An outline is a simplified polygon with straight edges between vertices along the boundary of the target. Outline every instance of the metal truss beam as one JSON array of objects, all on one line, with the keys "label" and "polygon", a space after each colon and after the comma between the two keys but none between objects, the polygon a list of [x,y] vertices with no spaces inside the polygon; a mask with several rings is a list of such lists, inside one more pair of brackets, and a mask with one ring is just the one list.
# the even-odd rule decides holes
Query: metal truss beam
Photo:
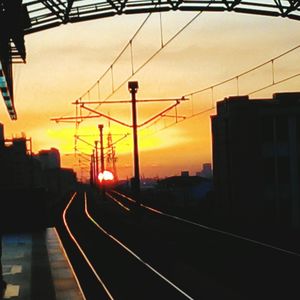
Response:
[{"label": "metal truss beam", "polygon": [[50,10],[53,15],[62,22],[64,22],[65,18],[65,12],[67,7],[65,5],[62,1],[58,0],[59,1],[49,0],[41,0],[41,2],[46,8]]},{"label": "metal truss beam", "polygon": [[284,17],[295,20],[300,20],[300,0],[151,0],[76,0],[22,0],[29,12],[32,27],[25,30],[26,35],[27,34],[55,27],[68,22],[72,23],[100,18],[111,17],[115,15],[128,14],[171,11],[177,10],[182,11],[230,11],[234,12],[269,16]]},{"label": "metal truss beam", "polygon": [[73,5],[74,1],[75,0],[68,0],[68,4],[65,12],[65,22],[68,22],[69,20],[69,15]]},{"label": "metal truss beam", "polygon": [[1,66],[0,70],[1,74],[0,83],[2,86],[1,91],[11,118],[16,120],[16,114],[13,103],[13,91],[12,68],[13,63],[25,62],[26,56],[24,39],[24,35],[56,27],[62,24],[79,22],[83,21],[110,17],[123,14],[134,14],[155,12],[180,11],[229,11],[240,13],[278,17],[283,17],[300,21],[300,0],[0,0],[0,60]]},{"label": "metal truss beam", "polygon": [[0,90],[9,114],[11,119],[15,120],[17,117],[14,105],[13,82],[13,72],[12,67],[13,63],[21,63],[26,61],[26,54],[24,38],[24,29],[30,27],[30,19],[27,11],[21,0],[0,0]]}]

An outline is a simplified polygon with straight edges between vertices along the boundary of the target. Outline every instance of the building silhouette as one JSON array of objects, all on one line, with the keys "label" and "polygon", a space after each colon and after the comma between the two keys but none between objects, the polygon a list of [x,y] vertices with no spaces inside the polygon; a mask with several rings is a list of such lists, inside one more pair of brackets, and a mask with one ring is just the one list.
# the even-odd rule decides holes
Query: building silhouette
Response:
[{"label": "building silhouette", "polygon": [[2,124],[0,124],[0,189],[19,189],[40,188],[42,184],[41,175],[42,177],[42,172],[40,164],[38,160],[32,155],[28,142],[30,142],[30,139],[28,139],[24,136],[18,138],[8,139],[4,139],[4,129]]},{"label": "building silhouette", "polygon": [[157,189],[162,196],[163,194],[164,202],[169,201],[171,207],[198,207],[202,201],[206,199],[207,195],[212,189],[212,180],[198,176],[189,176],[188,171],[183,171],[180,176],[173,176],[162,179],[158,181],[157,185]]},{"label": "building silhouette", "polygon": [[0,227],[3,232],[9,231],[30,230],[47,226],[46,225],[45,196],[42,185],[42,170],[39,161],[32,155],[31,148],[27,143],[31,141],[24,136],[17,138],[5,139],[3,126],[1,123],[0,128]]},{"label": "building silhouette", "polygon": [[59,150],[55,148],[51,148],[50,150],[40,150],[36,156],[39,160],[41,162],[43,170],[44,169],[59,169],[61,166],[61,162]]},{"label": "building silhouette", "polygon": [[73,169],[61,168],[61,159],[59,150],[55,148],[51,148],[48,150],[43,150],[39,151],[35,158],[37,158],[41,165],[43,173],[42,179],[43,185],[48,193],[53,196],[51,205],[55,204],[55,202],[59,202],[62,195],[70,190],[75,189],[75,184],[77,180],[76,175]]},{"label": "building silhouette", "polygon": [[273,99],[261,99],[249,100],[248,96],[230,97],[217,103],[217,114],[211,117],[213,145],[213,164],[214,186],[216,195],[215,204],[215,211],[219,216],[229,220],[237,220],[252,223],[271,225],[275,224],[290,228],[300,228],[300,193],[299,189],[300,177],[300,93],[278,93],[273,95]]},{"label": "building silhouette", "polygon": [[0,226],[4,231],[32,229],[49,225],[52,221],[56,206],[58,206],[63,197],[75,189],[77,180],[75,172],[71,169],[65,169],[60,167],[60,155],[58,150],[53,148],[49,150],[41,150],[37,156],[33,154],[31,148],[31,139],[27,139],[24,134],[18,138],[6,139],[4,135],[4,127],[0,122]]},{"label": "building silhouette", "polygon": [[211,163],[204,163],[202,167],[202,170],[201,171],[196,173],[196,176],[198,176],[211,179],[213,175],[212,168],[212,167]]}]

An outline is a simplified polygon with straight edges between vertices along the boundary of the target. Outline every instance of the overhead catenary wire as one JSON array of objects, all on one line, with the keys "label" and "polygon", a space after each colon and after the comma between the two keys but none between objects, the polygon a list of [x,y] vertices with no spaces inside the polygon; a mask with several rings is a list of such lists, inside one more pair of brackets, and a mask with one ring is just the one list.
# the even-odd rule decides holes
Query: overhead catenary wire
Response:
[{"label": "overhead catenary wire", "polygon": [[[239,96],[239,79],[242,77],[271,63],[272,65],[272,84],[266,86],[258,90],[252,91],[249,95],[254,93],[265,89],[269,87],[286,81],[296,77],[300,75],[291,76],[290,78],[276,82],[275,77],[274,63],[275,61],[300,48],[300,44],[276,56],[271,59],[252,68],[220,82],[211,86],[185,94],[183,97],[190,96],[203,92],[210,89],[212,94],[212,106],[209,110],[214,110],[214,95],[213,90],[217,87],[229,82],[233,80],[237,80],[237,93]],[[141,65],[136,69],[132,69],[132,74],[128,77],[112,91],[113,92],[104,99],[107,100],[125,84],[137,73],[147,65],[158,53],[170,43],[199,16],[203,12],[200,12],[195,16],[187,23],[175,34],[165,43],[161,42],[161,47]],[[180,121],[180,122],[186,120],[202,114],[202,111],[197,111],[199,112],[193,113]],[[128,46],[132,47],[133,37],[124,49]],[[160,16],[161,39],[162,41],[162,21]],[[136,33],[134,37],[136,37],[140,30],[143,28],[143,24]],[[118,60],[125,50],[115,59],[114,63]],[[177,119],[174,124],[179,123]],[[100,105],[95,108],[98,109]],[[148,19],[144,21],[146,23]]]},{"label": "overhead catenary wire", "polygon": [[[135,75],[139,72],[149,63],[166,47],[176,38],[191,24],[204,12],[199,12],[190,20],[165,43],[163,43],[162,23],[160,17],[161,31],[161,38],[162,40],[161,47],[156,51],[141,65],[135,70],[133,63],[134,63],[132,43],[149,19],[151,15],[151,13],[147,16],[133,36],[113,62],[110,66],[96,82],[92,87],[79,98],[81,101],[83,97],[90,93],[90,90],[97,86],[98,88],[98,94],[100,97],[100,82],[108,72],[112,72],[113,65],[117,62],[125,51],[130,47],[131,59],[131,63],[132,63],[131,67],[132,71],[130,76],[128,77],[116,87],[114,86],[112,77],[112,92],[103,100],[108,100],[115,93],[124,85]],[[101,104],[98,104],[94,110],[94,111],[98,109]],[[208,6],[211,4],[209,2]],[[91,111],[89,115],[93,112]],[[81,118],[81,123],[83,120]],[[82,109],[82,106],[79,107]],[[162,116],[159,117],[162,118]]]},{"label": "overhead catenary wire", "polygon": [[171,127],[177,124],[195,117],[203,115],[211,111],[215,110],[214,97],[214,89],[219,86],[223,85],[233,80],[237,80],[237,94],[238,96],[240,91],[239,88],[239,79],[244,76],[261,68],[269,64],[273,65],[271,71],[272,75],[271,83],[267,84],[260,88],[251,90],[247,94],[249,96],[262,91],[269,88],[296,78],[300,76],[300,72],[295,74],[284,78],[280,80],[276,80],[275,73],[274,63],[278,60],[284,57],[298,49],[300,49],[300,44],[299,44],[276,56],[258,65],[240,73],[220,82],[198,90],[188,93],[184,94],[183,97],[190,97],[194,102],[194,95],[210,90],[211,92],[211,107],[200,110],[201,111],[194,112],[194,107],[192,107],[192,114],[191,114],[183,119],[177,120],[171,124],[164,126],[158,130],[148,135],[152,135]]},{"label": "overhead catenary wire", "polygon": [[[281,58],[291,53],[300,48],[300,44],[299,44],[280,54],[266,61],[238,74],[228,78],[215,84],[203,88],[183,95],[185,97],[191,96],[217,87],[225,84],[231,81],[238,79],[269,64],[272,64],[272,81],[274,86],[276,84],[274,72],[275,72],[274,67],[274,63]],[[265,87],[266,88],[270,86]]]},{"label": "overhead catenary wire", "polygon": [[161,45],[161,47],[156,51],[143,63],[135,70],[134,70],[133,74],[129,76],[116,87],[113,93],[109,94],[104,100],[109,99],[123,86],[135,75],[139,72],[155,58],[161,51],[165,48],[176,38],[191,24],[203,13],[202,11],[198,13],[189,21],[175,34],[171,37],[168,41]]},{"label": "overhead catenary wire", "polygon": [[[161,47],[150,57],[141,65],[136,69],[134,67],[134,57],[133,42],[148,21],[152,13],[149,13],[137,30],[132,37],[112,63],[98,80],[79,98],[79,103],[86,95],[90,96],[91,90],[95,87],[97,87],[97,93],[100,100],[100,86],[101,81],[108,72],[111,72],[112,86],[112,93],[105,98],[105,100],[109,99],[112,95],[120,89],[129,80],[140,71],[151,61],[166,47],[177,37],[192,23],[204,12],[199,12],[190,20],[165,43],[164,44],[163,39],[162,16],[160,15],[161,42]],[[130,49],[131,61],[131,75],[128,77],[116,87],[114,86],[113,75],[113,66],[120,58],[125,52],[128,48]],[[80,123],[82,123],[84,119],[80,118],[78,123],[76,119],[76,127],[75,132],[78,133]],[[79,109],[80,111],[80,117],[82,117],[82,105]],[[76,139],[75,141],[75,156],[76,154]],[[76,109],[76,117],[78,117],[78,112]],[[100,105],[95,108],[98,109]],[[208,6],[211,4],[209,2]]]},{"label": "overhead catenary wire", "polygon": [[[237,95],[240,95],[240,78],[261,68],[271,63],[272,82],[258,89],[254,89],[246,94],[251,95],[276,85],[282,83],[300,76],[300,73],[290,76],[280,80],[276,80],[275,71],[276,61],[282,58],[300,48],[300,44],[256,66],[227,79],[212,85],[185,94],[184,96],[188,96],[192,98],[192,113],[180,119],[176,118],[174,123],[166,125],[165,128],[158,130],[160,131],[187,120],[204,114],[215,109],[214,89],[227,83],[234,80],[236,81],[236,85]],[[112,72],[113,65],[117,62],[127,49],[130,49],[131,59],[131,76],[127,78],[119,85],[115,87],[113,85],[113,92],[104,99],[107,100],[125,84],[131,78],[147,65],[159,52],[169,44],[189,25],[203,12],[200,12],[195,16],[165,43],[162,41],[160,48],[140,66],[136,68],[134,66],[134,60],[133,45],[134,39],[139,33],[150,17],[151,12],[147,17],[131,39],[129,41],[107,70],[105,74],[110,71]],[[208,90],[211,90],[211,107],[196,111],[194,105],[194,95],[201,93]],[[89,95],[92,88],[96,86],[98,87],[98,97],[100,100],[100,79],[104,77],[100,77],[92,87],[84,94],[80,97],[80,101],[84,96]],[[167,117],[162,115],[160,119],[155,121],[149,125],[157,124],[162,118]],[[78,126],[84,120],[82,119],[78,122]],[[160,23],[162,25],[161,15],[160,17]],[[159,28],[162,30],[162,26]],[[101,105],[98,105],[97,109]]]},{"label": "overhead catenary wire", "polygon": [[127,47],[132,47],[132,43],[133,41],[137,36],[148,21],[152,14],[153,13],[149,13],[135,32],[128,42],[117,56],[110,65],[93,85],[85,92],[79,98],[81,99],[85,97],[89,91],[90,91],[97,85],[99,85],[101,80],[110,72],[112,68],[122,56],[126,51],[129,48]]},{"label": "overhead catenary wire", "polygon": [[[133,44],[134,40],[138,35],[147,22],[151,15],[151,12],[138,29],[133,36],[113,62],[109,67],[91,87],[84,93],[81,95],[80,99],[84,98],[88,93],[91,90],[98,84],[101,84],[101,80],[112,70],[113,66],[120,58],[125,52],[128,48],[130,49],[132,66],[131,64],[131,74],[118,85],[116,86],[113,85],[113,89],[111,93],[104,98],[105,101],[109,99],[134,76],[139,72],[147,65],[164,49],[175,39],[190,25],[204,12],[200,11],[194,16],[171,37],[165,42],[162,42],[160,48],[157,50],[147,59],[139,66],[135,69],[133,64],[134,60],[133,51]],[[94,109],[98,109],[100,107],[100,103],[99,105]],[[207,6],[211,5],[209,3]]]}]

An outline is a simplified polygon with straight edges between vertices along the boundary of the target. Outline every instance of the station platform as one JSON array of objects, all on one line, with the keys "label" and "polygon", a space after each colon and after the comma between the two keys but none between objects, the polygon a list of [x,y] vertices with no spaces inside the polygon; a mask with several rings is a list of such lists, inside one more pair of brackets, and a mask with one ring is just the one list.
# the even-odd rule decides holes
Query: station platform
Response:
[{"label": "station platform", "polygon": [[2,235],[2,256],[3,276],[8,285],[3,299],[35,300],[81,300],[85,299],[71,265],[61,243],[58,234],[54,228],[48,228],[39,232],[16,234],[18,233]]}]

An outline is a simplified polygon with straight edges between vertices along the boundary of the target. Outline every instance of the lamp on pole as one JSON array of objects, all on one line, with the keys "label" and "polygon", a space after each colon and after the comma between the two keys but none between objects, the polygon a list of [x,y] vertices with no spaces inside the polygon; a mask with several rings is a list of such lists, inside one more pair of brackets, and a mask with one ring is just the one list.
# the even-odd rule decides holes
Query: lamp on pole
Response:
[{"label": "lamp on pole", "polygon": [[132,183],[132,187],[134,195],[135,196],[137,205],[140,205],[140,184],[139,163],[138,141],[137,126],[138,128],[137,121],[137,117],[136,98],[136,94],[138,90],[138,82],[136,81],[132,81],[128,83],[128,87],[130,94],[131,92],[132,113],[132,121],[133,133],[134,155],[134,177]]},{"label": "lamp on pole", "polygon": [[[81,108],[87,110],[91,114],[84,116],[68,117],[52,118],[51,120],[58,122],[63,121],[68,122],[72,120],[85,119],[103,117],[109,120],[117,123],[121,125],[129,128],[133,128],[134,160],[134,176],[131,183],[132,189],[136,199],[137,205],[140,206],[140,184],[139,163],[138,140],[138,136],[137,129],[146,125],[160,118],[168,116],[169,117],[176,117],[176,124],[180,118],[183,120],[187,117],[183,116],[179,116],[177,113],[177,106],[183,101],[189,100],[184,97],[179,98],[157,99],[152,99],[136,100],[136,94],[138,90],[138,81],[132,81],[128,83],[128,89],[131,94],[131,100],[107,101],[77,101],[72,104],[80,105]],[[85,105],[92,104],[112,104],[110,103],[118,104],[127,103],[131,103],[132,107],[132,124],[126,123],[122,121],[112,117],[104,114],[88,107]],[[175,101],[175,103],[169,106],[142,123],[138,125],[137,122],[137,111],[136,102],[165,102],[167,101]],[[166,115],[166,113],[174,109],[175,109],[175,115]]]}]

